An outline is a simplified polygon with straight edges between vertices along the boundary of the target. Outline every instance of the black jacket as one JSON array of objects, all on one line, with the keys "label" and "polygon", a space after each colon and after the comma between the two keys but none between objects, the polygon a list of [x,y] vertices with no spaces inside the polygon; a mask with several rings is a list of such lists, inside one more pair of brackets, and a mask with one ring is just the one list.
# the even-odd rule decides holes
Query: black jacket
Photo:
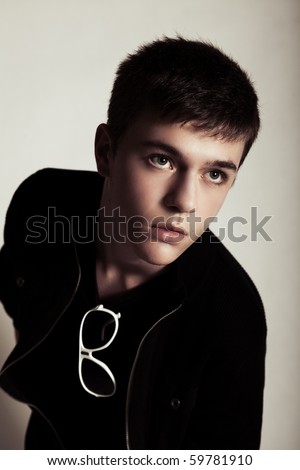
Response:
[{"label": "black jacket", "polygon": [[[266,329],[264,310],[260,297],[253,283],[244,270],[217,238],[208,229],[178,260],[178,281],[183,287],[182,299],[177,306],[149,330],[139,347],[129,380],[126,415],[126,432],[128,449],[259,449],[262,422]],[[50,231],[48,207],[55,208],[57,216],[67,221],[74,215],[80,219],[89,215],[94,216],[99,206],[102,184],[101,176],[93,172],[47,169],[36,173],[23,182],[16,192],[8,209],[4,237],[4,245],[0,253],[0,298],[7,312],[13,319],[15,326],[20,332],[20,339],[3,366],[0,379],[2,388],[16,399],[38,408],[39,398],[29,391],[26,382],[28,358],[48,334],[72,301],[79,283],[80,271],[75,242],[62,243],[63,228],[56,233],[55,244],[46,240],[32,243],[33,239],[28,239],[28,228],[43,227]],[[38,215],[34,227],[30,218]]]}]

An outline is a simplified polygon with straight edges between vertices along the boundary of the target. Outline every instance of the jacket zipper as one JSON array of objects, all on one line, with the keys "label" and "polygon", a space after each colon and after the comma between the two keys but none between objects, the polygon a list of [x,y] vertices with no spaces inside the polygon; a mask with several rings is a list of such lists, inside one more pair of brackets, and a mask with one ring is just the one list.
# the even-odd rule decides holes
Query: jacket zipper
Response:
[{"label": "jacket zipper", "polygon": [[146,332],[139,344],[133,365],[130,373],[127,391],[126,403],[125,420],[125,430],[126,446],[127,450],[130,450],[129,426],[128,420],[130,396],[133,378],[136,366],[141,349],[146,338],[156,327],[160,323],[168,317],[180,309],[182,305],[182,303],[173,310],[162,317]]},{"label": "jacket zipper", "polygon": [[27,404],[32,410],[35,409],[40,415],[46,421],[50,427],[61,447],[62,450],[65,450],[65,448],[57,432],[52,423],[46,416],[37,406],[27,403]]}]

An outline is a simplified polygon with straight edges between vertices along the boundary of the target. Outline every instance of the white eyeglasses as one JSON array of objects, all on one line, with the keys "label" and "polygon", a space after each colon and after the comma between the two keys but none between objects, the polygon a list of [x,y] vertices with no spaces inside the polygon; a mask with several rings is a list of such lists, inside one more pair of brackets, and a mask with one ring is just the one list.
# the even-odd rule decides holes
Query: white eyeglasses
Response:
[{"label": "white eyeglasses", "polygon": [[106,349],[113,341],[118,331],[119,323],[120,313],[116,314],[112,311],[103,307],[103,305],[99,305],[94,309],[88,311],[83,317],[80,325],[79,338],[79,376],[81,384],[87,392],[97,397],[109,397],[115,394],[116,388],[116,382],[113,374],[106,364],[93,356],[93,353]]}]

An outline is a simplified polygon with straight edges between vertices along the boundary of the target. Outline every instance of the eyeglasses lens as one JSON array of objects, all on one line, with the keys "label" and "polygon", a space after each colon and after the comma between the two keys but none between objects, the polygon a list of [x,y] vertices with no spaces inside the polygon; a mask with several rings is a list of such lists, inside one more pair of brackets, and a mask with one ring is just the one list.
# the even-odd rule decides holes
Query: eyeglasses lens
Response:
[{"label": "eyeglasses lens", "polygon": [[104,311],[99,311],[101,312],[95,310],[90,312],[85,319],[82,334],[82,338],[83,346],[88,349],[96,349],[104,347],[112,338],[115,332],[116,328],[116,323],[112,315]]},{"label": "eyeglasses lens", "polygon": [[90,360],[83,358],[81,366],[81,371],[82,375],[85,385],[90,391],[99,395],[106,396],[112,395],[114,392],[115,386],[111,378],[107,372],[101,367],[96,363]]}]

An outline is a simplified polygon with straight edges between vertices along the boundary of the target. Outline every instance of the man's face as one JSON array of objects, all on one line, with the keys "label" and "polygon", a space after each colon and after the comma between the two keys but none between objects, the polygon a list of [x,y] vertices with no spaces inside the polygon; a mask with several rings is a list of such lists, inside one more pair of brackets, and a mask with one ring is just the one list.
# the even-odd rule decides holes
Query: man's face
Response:
[{"label": "man's face", "polygon": [[122,222],[117,224],[118,237],[115,226],[113,241],[117,251],[134,262],[162,266],[169,264],[181,255],[203,232],[207,228],[210,218],[216,216],[235,178],[244,146],[244,141],[228,142],[201,134],[192,123],[180,124],[167,122],[143,116],[128,128],[120,140],[116,153],[109,156],[108,167],[108,177],[104,197],[111,212],[115,208],[116,219]]}]

